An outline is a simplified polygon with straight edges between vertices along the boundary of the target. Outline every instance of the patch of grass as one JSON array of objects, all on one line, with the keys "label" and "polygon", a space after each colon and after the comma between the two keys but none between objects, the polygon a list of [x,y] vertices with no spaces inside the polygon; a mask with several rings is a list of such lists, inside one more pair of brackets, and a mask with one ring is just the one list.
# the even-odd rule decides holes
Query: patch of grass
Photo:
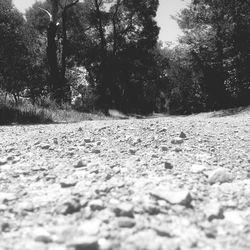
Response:
[{"label": "patch of grass", "polygon": [[65,122],[67,123],[78,122],[86,120],[99,120],[110,119],[103,114],[95,112],[96,113],[84,113],[73,110],[68,104],[65,104],[60,107],[52,101],[47,99],[41,103],[33,105],[32,103],[27,100],[20,101],[18,104],[15,104],[13,100],[7,99],[0,95],[0,125],[6,125],[15,123],[18,124],[43,124],[56,122],[57,123]]},{"label": "patch of grass", "polygon": [[84,113],[80,112],[70,109],[65,110],[63,109],[58,109],[56,110],[49,110],[50,113],[53,121],[56,122],[64,122],[71,123],[89,120],[105,120],[109,118],[104,115],[105,114],[99,113]]},{"label": "patch of grass", "polygon": [[46,110],[30,104],[30,105],[24,104],[26,105],[14,105],[13,103],[9,102],[0,102],[0,123],[1,125],[5,125],[14,123],[23,124],[35,124],[46,123],[50,123],[52,122],[52,118],[50,114]]}]

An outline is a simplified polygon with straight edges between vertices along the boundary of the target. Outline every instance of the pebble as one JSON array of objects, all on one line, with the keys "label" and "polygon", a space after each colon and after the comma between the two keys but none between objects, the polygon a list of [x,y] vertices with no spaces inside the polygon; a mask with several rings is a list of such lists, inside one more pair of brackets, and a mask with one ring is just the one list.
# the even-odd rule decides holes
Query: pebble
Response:
[{"label": "pebble", "polygon": [[82,206],[80,202],[76,199],[68,199],[70,200],[66,201],[56,209],[57,212],[64,215],[71,214],[78,212],[79,212]]},{"label": "pebble", "polygon": [[8,221],[4,221],[0,220],[0,235],[2,231],[3,232],[9,232],[11,228],[11,226],[9,222]]},{"label": "pebble", "polygon": [[208,182],[211,184],[219,183],[219,184],[223,183],[230,182],[233,180],[231,173],[225,168],[220,167],[216,169],[211,173],[210,174],[208,178]]},{"label": "pebble", "polygon": [[90,143],[94,142],[94,139],[88,138],[84,138],[84,142],[86,143]]},{"label": "pebble", "polygon": [[171,143],[175,145],[181,144],[185,141],[181,138],[178,137],[173,139],[172,138]]},{"label": "pebble", "polygon": [[162,145],[161,148],[163,152],[165,152],[169,150],[169,147],[165,145]]},{"label": "pebble", "polygon": [[50,148],[50,144],[44,144],[40,146],[40,148],[46,150]]},{"label": "pebble", "polygon": [[180,138],[185,139],[187,138],[187,135],[183,132],[181,132],[179,136]]},{"label": "pebble", "polygon": [[54,138],[53,141],[54,144],[58,145],[58,139],[56,138]]},{"label": "pebble", "polygon": [[133,217],[134,206],[132,204],[128,203],[124,203],[120,204],[116,207],[114,208],[114,212],[116,215],[117,216],[132,217]]},{"label": "pebble", "polygon": [[91,210],[95,211],[96,210],[100,210],[104,209],[104,204],[102,200],[98,199],[97,200],[93,200],[89,202],[89,207],[90,205]]},{"label": "pebble", "polygon": [[199,173],[203,173],[201,172],[205,171],[206,167],[203,165],[197,164],[193,164],[195,165],[192,165],[190,171],[193,173],[197,173],[195,174]]},{"label": "pebble", "polygon": [[129,237],[124,244],[125,245],[124,249],[129,250],[129,249],[134,250],[159,250],[164,249],[173,250],[173,248],[169,248],[167,245],[165,249],[163,243],[163,242],[161,237],[157,236],[156,232],[154,230],[150,229],[142,231],[141,231]]},{"label": "pebble", "polygon": [[7,158],[0,158],[0,166],[5,165],[7,162]]},{"label": "pebble", "polygon": [[159,213],[160,212],[160,208],[155,204],[152,202],[145,202],[143,205],[143,207],[144,211],[150,214],[151,215],[155,215]]},{"label": "pebble", "polygon": [[85,161],[81,160],[80,160],[72,167],[76,168],[80,168],[88,166],[87,165],[87,163]]},{"label": "pebble", "polygon": [[67,178],[65,179],[60,181],[60,184],[62,188],[66,188],[75,186],[77,183],[77,181],[71,178]]},{"label": "pebble", "polygon": [[7,159],[6,157],[7,161],[12,161],[17,162],[16,158],[15,160],[15,155],[9,155],[8,157],[7,155]]},{"label": "pebble", "polygon": [[79,231],[85,235],[94,236],[98,235],[99,231],[100,231],[101,221],[95,219],[91,219],[93,220],[89,220],[82,223],[84,224],[81,224],[78,228]]},{"label": "pebble", "polygon": [[173,165],[167,161],[164,163],[164,168],[167,169],[173,169]]},{"label": "pebble", "polygon": [[52,237],[48,231],[43,228],[35,228],[33,232],[33,236],[35,241],[39,242],[48,243],[52,242]]},{"label": "pebble", "polygon": [[111,241],[110,241],[106,239],[102,238],[98,240],[99,248],[99,250],[112,250],[113,248],[112,249],[112,245]]},{"label": "pebble", "polygon": [[67,245],[67,250],[99,250],[99,246],[98,239],[96,237],[88,236],[83,236],[74,239],[70,242]]},{"label": "pebble", "polygon": [[138,150],[134,148],[130,148],[129,151],[129,152],[131,155],[135,155],[137,151]]},{"label": "pebble", "polygon": [[241,212],[239,211],[226,211],[224,214],[225,220],[232,223],[233,224],[239,225],[243,225],[244,221],[243,217],[241,216]]},{"label": "pebble", "polygon": [[178,153],[182,151],[182,148],[178,147],[177,147],[173,150]]},{"label": "pebble", "polygon": [[190,205],[192,201],[192,197],[189,191],[187,190],[183,190],[173,191],[168,189],[168,187],[165,188],[161,187],[155,190],[151,191],[150,194],[155,197],[166,201],[171,204],[175,204],[187,206],[191,206]]},{"label": "pebble", "polygon": [[22,202],[17,205],[17,209],[21,211],[26,211],[30,212],[34,211],[34,206],[32,202],[24,201]]},{"label": "pebble", "polygon": [[[24,250],[22,249],[29,250],[35,250],[33,249],[40,250],[48,250],[48,245],[44,243],[40,242],[36,242],[30,239],[28,239],[24,242],[23,240],[23,242],[21,241],[18,245],[18,250],[20,249]],[[58,250],[66,250],[66,248],[62,249],[55,249]]]},{"label": "pebble", "polygon": [[132,141],[132,145],[134,146],[142,142],[143,141],[139,138],[134,138]]},{"label": "pebble", "polygon": [[135,220],[131,218],[125,217],[119,217],[117,221],[118,226],[122,228],[131,228],[135,226],[136,224]]},{"label": "pebble", "polygon": [[206,219],[207,217],[208,221],[211,221],[215,219],[222,219],[224,218],[223,211],[224,213],[223,208],[217,201],[210,201],[210,203],[206,206],[204,210],[206,215]]},{"label": "pebble", "polygon": [[162,237],[170,237],[168,238],[172,237],[171,230],[167,224],[163,223],[162,224],[157,226],[153,226],[151,227],[157,234],[158,235]]},{"label": "pebble", "polygon": [[1,204],[1,200],[0,202],[0,212],[3,212],[8,210],[8,206],[4,204]]},{"label": "pebble", "polygon": [[0,192],[0,204],[2,204],[6,202],[16,200],[17,198],[15,194],[11,193],[4,192]]},{"label": "pebble", "polygon": [[101,152],[101,150],[99,149],[92,149],[91,153],[92,152],[94,154],[100,154]]}]

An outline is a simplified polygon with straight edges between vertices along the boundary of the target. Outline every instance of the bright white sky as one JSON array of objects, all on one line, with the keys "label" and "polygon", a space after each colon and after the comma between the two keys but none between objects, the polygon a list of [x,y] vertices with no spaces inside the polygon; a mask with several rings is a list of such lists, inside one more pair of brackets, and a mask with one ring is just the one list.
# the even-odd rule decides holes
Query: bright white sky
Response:
[{"label": "bright white sky", "polygon": [[[180,29],[175,21],[171,19],[171,16],[174,15],[187,4],[191,0],[160,0],[160,4],[157,15],[157,18],[156,18],[161,29],[160,32],[159,39],[165,42],[171,41],[174,42],[177,40],[178,35],[182,34],[181,33]],[[14,5],[22,12],[33,4],[37,0],[13,0]]]}]

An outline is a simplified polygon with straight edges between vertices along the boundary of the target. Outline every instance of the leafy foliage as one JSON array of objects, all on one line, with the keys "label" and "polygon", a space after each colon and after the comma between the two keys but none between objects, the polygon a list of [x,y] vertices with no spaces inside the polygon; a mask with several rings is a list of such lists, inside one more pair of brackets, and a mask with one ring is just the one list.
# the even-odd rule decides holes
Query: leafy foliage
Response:
[{"label": "leafy foliage", "polygon": [[14,95],[17,103],[19,95],[25,95],[31,97],[33,101],[47,100],[48,96],[53,97],[57,105],[68,99],[71,93],[72,98],[78,97],[80,104],[73,106],[84,111],[101,110],[108,114],[108,109],[117,109],[127,113],[150,113],[154,111],[183,114],[250,104],[250,2],[241,0],[192,0],[189,6],[180,12],[176,19],[184,33],[177,46],[157,44],[159,30],[155,18],[159,2],[158,0],[90,0],[83,1],[71,0],[49,0],[37,2],[26,12],[26,20],[13,6],[11,0],[0,0],[0,88]]},{"label": "leafy foliage", "polygon": [[44,69],[43,52],[42,50],[43,40],[40,40],[35,31],[27,25],[21,13],[20,13],[12,6],[11,1],[7,1],[1,0],[0,4],[0,77],[1,89],[13,94],[17,100],[18,96],[27,88],[34,98],[36,95],[40,94],[42,86],[46,80],[45,81]]},{"label": "leafy foliage", "polygon": [[244,105],[249,104],[250,96],[250,82],[248,66],[250,61],[250,31],[249,27],[250,17],[249,13],[250,5],[250,1],[222,0],[203,0],[197,1],[193,0],[189,6],[181,12],[177,19],[185,35],[181,38],[181,42],[185,47],[186,54],[185,58],[190,58],[190,63],[189,68],[194,76],[188,78],[197,83],[205,96],[204,103],[207,109],[216,109],[228,107],[234,105]]}]

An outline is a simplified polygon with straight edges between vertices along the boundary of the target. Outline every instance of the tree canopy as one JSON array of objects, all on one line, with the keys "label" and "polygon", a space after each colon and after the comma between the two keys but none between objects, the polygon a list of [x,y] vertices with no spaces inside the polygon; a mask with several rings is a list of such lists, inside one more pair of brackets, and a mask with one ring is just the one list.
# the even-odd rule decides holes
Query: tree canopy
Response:
[{"label": "tree canopy", "polygon": [[58,104],[70,101],[72,93],[76,90],[81,94],[83,102],[90,102],[94,109],[102,109],[105,113],[112,107],[126,112],[139,113],[161,112],[182,113],[190,113],[242,105],[248,105],[250,101],[250,1],[237,0],[194,0],[175,17],[184,34],[176,46],[165,45],[158,42],[159,28],[155,19],[159,4],[159,0],[87,0],[83,1],[73,0],[54,0],[38,1],[26,11],[25,17],[14,8],[12,1],[0,0],[0,88],[18,97],[25,90],[34,101],[38,97],[48,95],[56,100]]}]

